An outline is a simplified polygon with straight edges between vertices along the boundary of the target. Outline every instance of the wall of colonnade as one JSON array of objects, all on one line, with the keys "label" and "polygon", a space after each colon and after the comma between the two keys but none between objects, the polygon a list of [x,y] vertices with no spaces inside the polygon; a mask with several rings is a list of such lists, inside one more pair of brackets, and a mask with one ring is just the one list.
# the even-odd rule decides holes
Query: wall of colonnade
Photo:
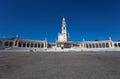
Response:
[{"label": "wall of colonnade", "polygon": [[120,47],[120,41],[118,42],[114,42],[114,45],[116,48]]},{"label": "wall of colonnade", "polygon": [[81,46],[79,47],[84,48],[109,48],[114,47],[113,42],[85,42],[81,43]]},{"label": "wall of colonnade", "polygon": [[47,45],[47,41],[34,41],[24,40],[26,41],[20,40],[0,40],[0,47],[20,47],[33,48],[47,48],[48,44]]},{"label": "wall of colonnade", "polygon": [[[32,48],[48,48],[48,42],[46,41],[41,41],[27,40],[0,40],[0,48],[5,47],[15,47],[13,48],[17,47]],[[120,41],[116,42],[108,41],[96,41],[98,42],[95,41],[89,42],[85,41],[87,42],[75,43],[71,43],[71,49],[73,47],[88,48],[120,48]]]}]

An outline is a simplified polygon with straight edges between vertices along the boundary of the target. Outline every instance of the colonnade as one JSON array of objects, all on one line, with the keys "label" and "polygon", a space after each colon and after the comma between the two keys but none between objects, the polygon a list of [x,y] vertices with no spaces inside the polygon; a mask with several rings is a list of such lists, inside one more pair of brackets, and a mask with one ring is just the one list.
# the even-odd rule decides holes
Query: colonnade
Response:
[{"label": "colonnade", "polygon": [[6,46],[4,47],[12,47],[13,45],[13,41],[9,40],[7,41],[0,41],[0,46],[2,47]]},{"label": "colonnade", "polygon": [[[48,42],[46,41],[41,41],[27,40],[0,40],[0,45],[1,49],[3,47],[18,47],[33,48],[48,48]],[[120,42],[118,41],[119,42],[106,41],[103,41],[99,42],[89,42],[75,43],[69,43],[68,46],[70,45],[70,47],[74,47],[87,48],[112,48],[110,47],[120,48]],[[57,45],[59,45],[58,43]]]},{"label": "colonnade", "polygon": [[112,47],[112,42],[108,42],[106,43],[83,43],[81,44],[81,48],[108,48]]},{"label": "colonnade", "polygon": [[114,45],[116,47],[120,47],[120,42],[115,42]]},{"label": "colonnade", "polygon": [[34,48],[47,48],[47,42],[35,42],[23,41],[16,41],[15,46],[16,47],[21,47]]},{"label": "colonnade", "polygon": [[33,48],[47,48],[48,44],[47,46],[47,41],[27,41],[13,40],[3,40],[5,41],[0,41],[0,46],[3,47],[20,47]]}]

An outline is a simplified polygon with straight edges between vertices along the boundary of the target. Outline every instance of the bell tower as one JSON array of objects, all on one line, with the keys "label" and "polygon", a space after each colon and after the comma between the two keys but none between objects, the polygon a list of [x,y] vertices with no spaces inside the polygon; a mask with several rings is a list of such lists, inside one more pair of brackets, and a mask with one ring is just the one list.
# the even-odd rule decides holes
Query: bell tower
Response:
[{"label": "bell tower", "polygon": [[69,40],[69,34],[67,34],[66,23],[65,18],[63,16],[62,23],[62,29],[61,33],[58,33],[58,42],[68,42]]}]

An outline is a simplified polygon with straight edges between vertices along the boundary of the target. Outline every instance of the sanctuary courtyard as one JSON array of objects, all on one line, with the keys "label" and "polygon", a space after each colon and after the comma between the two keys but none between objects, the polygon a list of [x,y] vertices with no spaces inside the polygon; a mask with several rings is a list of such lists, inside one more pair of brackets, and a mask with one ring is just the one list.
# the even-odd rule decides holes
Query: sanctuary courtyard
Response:
[{"label": "sanctuary courtyard", "polygon": [[56,42],[54,43],[50,43],[49,40],[32,40],[22,39],[18,37],[18,35],[15,36],[17,37],[11,38],[1,38],[0,41],[0,50],[19,50],[23,51],[21,50],[26,51],[120,51],[120,41],[113,41],[110,36],[108,40],[102,40],[98,41],[100,40],[94,41],[85,41],[83,38],[83,41],[79,42],[74,42],[70,40],[70,35],[67,31],[66,22],[64,17],[63,16],[62,23],[62,28],[61,33],[58,33],[58,38]]}]

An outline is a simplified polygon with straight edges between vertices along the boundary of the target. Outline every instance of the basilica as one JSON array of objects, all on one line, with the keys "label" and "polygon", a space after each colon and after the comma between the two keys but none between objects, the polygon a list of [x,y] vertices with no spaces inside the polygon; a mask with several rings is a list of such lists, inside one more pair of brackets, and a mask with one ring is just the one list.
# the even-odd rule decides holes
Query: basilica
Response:
[{"label": "basilica", "polygon": [[116,51],[116,50],[120,51],[120,41],[112,41],[111,37],[110,36],[108,40],[104,40],[98,41],[100,40],[92,41],[85,41],[83,38],[83,41],[79,42],[74,42],[70,40],[70,35],[67,31],[66,22],[64,17],[63,16],[62,23],[61,33],[58,33],[58,38],[56,42],[55,43],[51,43],[47,40],[46,39],[44,40],[32,40],[22,39],[17,36],[19,35],[14,36],[16,37],[10,38],[0,38],[0,51],[3,50],[11,50],[26,51],[67,51],[65,50],[70,51]]}]

